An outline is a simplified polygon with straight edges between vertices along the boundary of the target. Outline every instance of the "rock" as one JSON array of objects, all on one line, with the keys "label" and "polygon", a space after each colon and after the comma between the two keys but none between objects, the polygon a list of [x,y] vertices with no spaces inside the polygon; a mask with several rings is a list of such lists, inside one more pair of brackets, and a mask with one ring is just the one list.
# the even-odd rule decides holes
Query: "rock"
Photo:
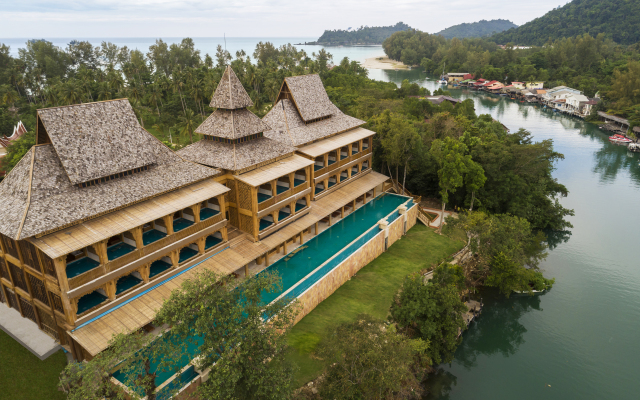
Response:
[{"label": "rock", "polygon": [[318,392],[318,391],[315,387],[311,389],[311,390],[313,394],[317,394]]},{"label": "rock", "polygon": [[313,381],[309,382],[307,385],[308,387],[312,387],[313,385]]}]

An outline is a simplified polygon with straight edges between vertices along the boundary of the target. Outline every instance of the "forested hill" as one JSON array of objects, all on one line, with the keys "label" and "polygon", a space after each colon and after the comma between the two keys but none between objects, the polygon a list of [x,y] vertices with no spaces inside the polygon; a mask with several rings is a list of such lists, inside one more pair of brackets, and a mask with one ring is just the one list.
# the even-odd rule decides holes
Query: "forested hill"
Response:
[{"label": "forested hill", "polygon": [[452,26],[441,31],[435,34],[450,39],[455,37],[459,38],[476,37],[484,37],[510,29],[518,26],[509,20],[497,19],[492,21],[483,20],[472,23],[464,23]]},{"label": "forested hill", "polygon": [[492,37],[498,44],[505,44],[509,42],[520,45],[544,45],[549,39],[553,40],[568,37],[573,37],[587,33],[594,37],[602,32],[619,44],[632,44],[640,41],[640,1],[622,0],[575,0],[570,3],[549,12],[543,16],[516,28],[496,34]]},{"label": "forested hill", "polygon": [[383,41],[394,33],[400,31],[404,31],[412,28],[402,22],[398,22],[395,26],[371,27],[363,27],[353,30],[326,30],[316,43],[321,44],[378,44],[382,44]]}]

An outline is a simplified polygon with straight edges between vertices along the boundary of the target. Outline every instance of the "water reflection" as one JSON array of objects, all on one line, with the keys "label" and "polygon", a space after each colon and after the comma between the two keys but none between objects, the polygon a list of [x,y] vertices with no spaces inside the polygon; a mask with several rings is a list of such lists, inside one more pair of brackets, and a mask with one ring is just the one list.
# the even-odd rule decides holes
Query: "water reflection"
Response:
[{"label": "water reflection", "polygon": [[546,236],[548,246],[550,250],[554,249],[560,244],[568,242],[570,238],[572,233],[569,231],[558,231],[546,230],[544,232]]},{"label": "water reflection", "polygon": [[[490,289],[483,289],[481,293],[485,305],[479,318],[463,335],[463,341],[456,351],[453,363],[461,366],[468,370],[476,367],[478,358],[498,354],[507,357],[515,354],[520,346],[525,343],[524,334],[528,331],[520,321],[523,315],[533,310],[542,311],[540,306],[542,295],[531,296],[527,295],[515,295],[507,299],[496,290]],[[457,381],[457,377],[440,366],[436,368],[436,373],[428,377],[426,384],[428,392],[424,398],[429,400],[436,399],[448,399],[449,394]]]}]

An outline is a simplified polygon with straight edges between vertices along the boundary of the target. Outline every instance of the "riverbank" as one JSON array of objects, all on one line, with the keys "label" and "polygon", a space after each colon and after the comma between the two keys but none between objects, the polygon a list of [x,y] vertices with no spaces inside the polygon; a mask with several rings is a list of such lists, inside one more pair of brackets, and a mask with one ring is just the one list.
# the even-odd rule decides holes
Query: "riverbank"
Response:
[{"label": "riverbank", "polygon": [[410,67],[404,64],[400,61],[391,60],[386,56],[378,56],[376,57],[367,58],[363,66],[368,69],[383,69],[387,70],[400,69],[409,69]]},{"label": "riverbank", "polygon": [[462,248],[464,243],[438,235],[431,229],[418,223],[384,253],[362,269],[350,280],[344,284],[293,327],[289,335],[289,343],[294,349],[289,356],[300,368],[296,376],[296,386],[300,387],[320,375],[324,367],[323,362],[314,356],[314,351],[326,333],[334,330],[340,324],[354,320],[360,314],[365,313],[380,319],[386,319],[394,296],[407,275],[420,271],[447,258]]}]

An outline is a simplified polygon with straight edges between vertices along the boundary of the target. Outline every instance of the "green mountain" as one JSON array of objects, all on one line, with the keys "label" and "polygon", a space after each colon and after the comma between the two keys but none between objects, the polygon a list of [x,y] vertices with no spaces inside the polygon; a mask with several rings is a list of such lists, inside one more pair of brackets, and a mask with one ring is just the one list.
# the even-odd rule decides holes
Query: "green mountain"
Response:
[{"label": "green mountain", "polygon": [[316,44],[382,44],[383,41],[394,33],[399,31],[403,31],[411,29],[408,25],[401,22],[398,22],[395,26],[372,27],[361,27],[354,30],[326,30],[321,37],[317,40]]},{"label": "green mountain", "polygon": [[518,26],[508,20],[497,19],[492,21],[483,20],[472,23],[464,23],[452,26],[435,34],[440,35],[448,39],[454,38],[481,37],[489,36]]},{"label": "green mountain", "polygon": [[580,35],[587,33],[594,37],[601,33],[606,35],[619,44],[632,44],[640,41],[640,1],[634,0],[575,0],[567,4],[550,11],[543,16],[516,28],[496,34],[491,38],[501,45],[509,42],[519,45],[543,45],[550,39],[552,40]]}]

